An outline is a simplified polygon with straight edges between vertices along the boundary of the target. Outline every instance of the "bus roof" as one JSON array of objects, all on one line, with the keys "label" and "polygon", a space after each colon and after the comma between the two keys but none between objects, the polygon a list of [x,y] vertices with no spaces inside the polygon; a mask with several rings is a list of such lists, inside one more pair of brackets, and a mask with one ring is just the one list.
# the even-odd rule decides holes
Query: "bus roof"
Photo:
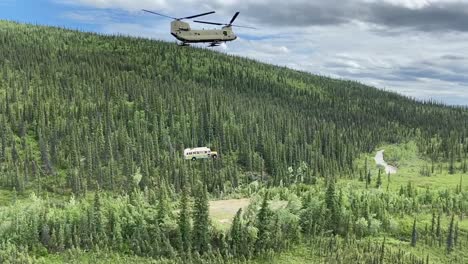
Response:
[{"label": "bus roof", "polygon": [[184,150],[184,154],[185,153],[189,151],[211,151],[210,148],[206,147],[198,147],[196,148],[187,148]]}]

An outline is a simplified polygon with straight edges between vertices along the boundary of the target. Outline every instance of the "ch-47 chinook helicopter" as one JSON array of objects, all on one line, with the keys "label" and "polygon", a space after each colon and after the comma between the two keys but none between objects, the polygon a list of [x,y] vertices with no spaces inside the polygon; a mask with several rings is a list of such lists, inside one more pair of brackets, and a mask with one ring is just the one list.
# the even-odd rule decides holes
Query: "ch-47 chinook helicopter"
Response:
[{"label": "ch-47 chinook helicopter", "polygon": [[190,19],[215,13],[215,11],[213,11],[196,15],[179,18],[169,16],[151,11],[143,9],[143,11],[153,14],[169,18],[174,19],[171,23],[171,34],[177,39],[181,42],[180,46],[187,46],[191,43],[210,43],[209,47],[219,46],[221,43],[235,40],[237,37],[233,31],[232,32],[232,27],[239,27],[255,29],[253,27],[241,26],[232,24],[235,20],[239,14],[237,11],[228,24],[195,20],[193,22],[206,24],[224,26],[220,29],[200,30],[192,30],[189,24],[181,21],[185,19]]}]

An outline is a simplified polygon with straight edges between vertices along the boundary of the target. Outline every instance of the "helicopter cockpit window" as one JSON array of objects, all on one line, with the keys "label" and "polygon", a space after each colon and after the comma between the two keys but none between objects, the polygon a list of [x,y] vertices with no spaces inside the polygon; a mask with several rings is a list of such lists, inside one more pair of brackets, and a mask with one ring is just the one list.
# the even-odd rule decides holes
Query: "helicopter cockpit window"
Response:
[{"label": "helicopter cockpit window", "polygon": [[227,31],[223,31],[224,36],[227,36]]}]

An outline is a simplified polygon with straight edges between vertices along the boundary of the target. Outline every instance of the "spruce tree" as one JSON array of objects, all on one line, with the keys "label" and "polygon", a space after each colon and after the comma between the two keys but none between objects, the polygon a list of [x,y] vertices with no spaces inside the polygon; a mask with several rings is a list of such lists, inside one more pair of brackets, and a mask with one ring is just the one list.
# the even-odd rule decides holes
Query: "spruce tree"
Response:
[{"label": "spruce tree", "polygon": [[325,202],[327,207],[328,213],[328,229],[332,231],[334,233],[332,234],[337,234],[338,229],[340,225],[340,220],[339,209],[337,205],[337,202],[335,190],[335,183],[334,179],[330,179],[328,183],[327,189],[325,195]]},{"label": "spruce tree", "polygon": [[468,163],[467,158],[465,153],[465,158],[463,160],[462,170],[464,174],[465,172],[465,175],[468,171]]},{"label": "spruce tree", "polygon": [[371,171],[369,170],[366,177],[366,188],[368,188],[368,187],[371,183],[371,176],[372,178],[371,173]]},{"label": "spruce tree", "polygon": [[182,247],[182,252],[188,256],[189,254],[190,256],[191,248],[191,238],[192,240],[191,234],[190,209],[189,202],[188,191],[186,187],[184,187],[182,191],[182,195],[180,203],[180,211],[178,220],[178,224],[180,231]]},{"label": "spruce tree", "polygon": [[430,233],[431,235],[431,247],[433,242],[433,241],[435,237],[436,219],[435,211],[432,212],[431,229]]},{"label": "spruce tree", "polygon": [[447,238],[446,247],[447,253],[451,253],[453,251],[454,245],[454,215],[452,215],[450,223],[448,230],[448,234]]},{"label": "spruce tree", "polygon": [[455,174],[455,166],[454,155],[456,155],[452,152],[450,153],[449,166],[449,174]]},{"label": "spruce tree", "polygon": [[437,219],[436,236],[438,240],[438,244],[440,248],[442,243],[441,224],[441,215],[439,211],[437,218]]},{"label": "spruce tree", "polygon": [[263,198],[262,204],[260,209],[257,215],[256,224],[258,231],[258,238],[255,245],[255,254],[259,254],[263,253],[266,249],[269,241],[269,234],[270,210],[268,204],[268,196],[269,196],[268,192],[266,192]]},{"label": "spruce tree", "polygon": [[418,236],[416,228],[416,219],[414,219],[412,231],[412,233],[411,246],[414,247],[416,246]]},{"label": "spruce tree", "polygon": [[242,208],[240,208],[237,212],[233,220],[230,231],[230,237],[230,243],[229,245],[231,249],[231,253],[235,256],[237,256],[241,254],[240,250],[242,247],[243,240],[242,238],[243,234],[242,229],[242,222],[241,216],[242,212]]},{"label": "spruce tree", "polygon": [[382,264],[384,263],[385,249],[386,238],[385,236],[381,246],[380,251],[379,263]]},{"label": "spruce tree", "polygon": [[387,189],[386,187],[387,193],[389,191],[390,181],[390,171],[387,175]]},{"label": "spruce tree", "polygon": [[210,231],[209,210],[207,189],[206,185],[202,185],[201,182],[198,186],[195,198],[193,213],[193,237],[192,241],[194,250],[200,254],[206,253],[210,248]]},{"label": "spruce tree", "polygon": [[161,186],[159,189],[158,195],[157,214],[156,218],[158,223],[158,224],[162,224],[165,220],[168,214],[169,210],[169,205],[166,190],[164,186]]},{"label": "spruce tree", "polygon": [[97,238],[96,239],[99,244],[105,243],[105,237],[103,216],[102,207],[102,203],[100,195],[100,191],[99,190],[95,192],[93,207],[93,218],[92,222],[94,226],[93,233],[93,237]]},{"label": "spruce tree", "polygon": [[376,182],[376,188],[380,188],[382,184],[381,169],[379,168],[377,181]]}]

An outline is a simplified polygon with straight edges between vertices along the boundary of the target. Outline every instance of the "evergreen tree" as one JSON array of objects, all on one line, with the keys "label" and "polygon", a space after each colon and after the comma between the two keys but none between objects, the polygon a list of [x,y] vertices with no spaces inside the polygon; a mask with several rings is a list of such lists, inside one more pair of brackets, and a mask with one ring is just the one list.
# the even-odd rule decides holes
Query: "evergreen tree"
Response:
[{"label": "evergreen tree", "polygon": [[442,244],[441,224],[441,216],[440,211],[437,217],[437,223],[436,232],[436,236],[438,240],[438,244],[440,248]]},{"label": "evergreen tree", "polygon": [[454,225],[454,215],[452,215],[450,223],[448,230],[448,234],[447,238],[446,247],[447,252],[450,253],[453,251],[454,245]]},{"label": "evergreen tree", "polygon": [[371,171],[369,170],[366,177],[366,188],[368,188],[368,187],[371,183]]},{"label": "evergreen tree", "polygon": [[92,221],[93,227],[93,237],[95,237],[97,241],[100,245],[103,245],[106,236],[104,232],[104,222],[102,208],[102,204],[100,195],[100,191],[99,190],[95,192],[93,208],[93,217]]},{"label": "evergreen tree", "polygon": [[194,250],[200,254],[205,253],[210,250],[210,244],[209,240],[210,236],[210,231],[209,210],[207,189],[206,185],[199,184],[196,194],[195,199],[193,211],[193,236],[192,241]]},{"label": "evergreen tree", "polygon": [[430,233],[431,235],[431,246],[435,237],[436,219],[435,211],[432,212],[431,229]]},{"label": "evergreen tree", "polygon": [[412,247],[415,247],[417,242],[418,236],[416,228],[416,219],[414,219],[412,231],[412,235],[411,244]]},{"label": "evergreen tree", "polygon": [[162,224],[165,220],[168,214],[169,210],[169,205],[168,203],[166,190],[164,186],[159,188],[158,198],[157,211],[157,220],[159,224]]},{"label": "evergreen tree", "polygon": [[379,263],[382,264],[384,263],[385,249],[386,238],[385,236],[381,246],[380,253]]},{"label": "evergreen tree", "polygon": [[379,168],[377,181],[376,182],[376,188],[380,188],[382,184],[381,171],[381,169]]},{"label": "evergreen tree", "polygon": [[467,155],[465,152],[465,158],[463,160],[462,170],[465,175],[468,171],[468,160],[466,156]]},{"label": "evergreen tree", "polygon": [[456,155],[452,152],[450,153],[449,168],[449,174],[455,174],[455,163],[454,158],[455,160],[454,155]]},{"label": "evergreen tree", "polygon": [[230,231],[230,245],[231,251],[234,256],[239,256],[243,252],[239,252],[242,247],[243,240],[242,236],[243,236],[241,213],[242,215],[242,208],[240,208],[237,212],[233,220]]},{"label": "evergreen tree", "polygon": [[390,174],[391,176],[390,171],[387,175],[387,189],[386,187],[387,193],[389,191],[390,181]]},{"label": "evergreen tree", "polygon": [[178,221],[178,225],[180,230],[182,246],[182,252],[185,254],[190,255],[191,249],[191,239],[192,239],[191,235],[190,210],[188,193],[187,188],[184,187],[182,191],[182,195],[180,205],[180,211]]},{"label": "evergreen tree", "polygon": [[333,234],[337,234],[338,230],[340,226],[340,220],[339,209],[337,205],[337,202],[335,190],[335,183],[333,179],[332,179],[330,180],[329,180],[325,196],[325,201],[328,211],[328,226],[329,230],[332,230]]},{"label": "evergreen tree", "polygon": [[266,192],[263,198],[262,204],[260,209],[257,215],[256,224],[258,231],[258,238],[255,245],[255,250],[256,254],[260,254],[264,252],[268,245],[270,233],[269,235],[270,210],[268,204],[268,196],[269,196],[268,192]]}]

